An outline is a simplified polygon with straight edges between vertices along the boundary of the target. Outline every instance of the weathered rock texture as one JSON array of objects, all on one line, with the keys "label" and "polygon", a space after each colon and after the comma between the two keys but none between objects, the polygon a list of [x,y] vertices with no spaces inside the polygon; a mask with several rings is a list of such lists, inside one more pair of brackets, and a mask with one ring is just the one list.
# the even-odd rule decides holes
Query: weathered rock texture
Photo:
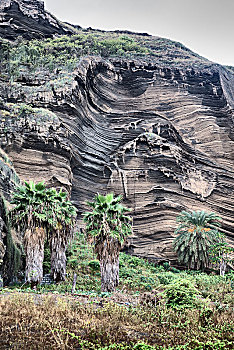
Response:
[{"label": "weathered rock texture", "polygon": [[7,39],[11,40],[15,40],[18,35],[26,39],[38,39],[46,37],[50,37],[54,34],[67,34],[72,32],[71,28],[69,29],[66,25],[61,23],[53,16],[44,9],[44,2],[39,0],[1,0],[0,7],[0,36]]},{"label": "weathered rock texture", "polygon": [[[200,62],[199,66],[193,67],[180,61],[180,65],[163,64],[155,59],[150,60],[106,59],[91,57],[82,58],[74,72],[69,75],[68,83],[47,87],[51,76],[42,73],[35,80],[35,75],[22,74],[14,84],[10,85],[3,81],[0,85],[0,94],[6,103],[1,117],[0,144],[11,159],[15,168],[21,179],[45,180],[50,185],[61,186],[71,191],[72,199],[78,207],[80,224],[82,214],[86,209],[86,201],[92,199],[96,192],[104,193],[110,191],[124,195],[125,204],[131,208],[134,218],[134,234],[129,243],[129,251],[138,255],[173,260],[175,257],[171,246],[177,216],[182,209],[202,209],[220,214],[223,219],[223,230],[227,235],[229,242],[234,246],[234,112],[234,75],[230,70],[205,60]],[[24,103],[33,106],[34,110],[22,111],[13,117],[11,113],[12,105],[8,103],[19,104]]]}]

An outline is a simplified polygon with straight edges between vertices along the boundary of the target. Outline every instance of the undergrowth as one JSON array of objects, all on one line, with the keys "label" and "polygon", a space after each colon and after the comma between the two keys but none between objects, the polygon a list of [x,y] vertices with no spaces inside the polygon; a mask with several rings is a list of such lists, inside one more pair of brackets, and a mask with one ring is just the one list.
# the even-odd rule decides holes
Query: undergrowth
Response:
[{"label": "undergrowth", "polygon": [[[154,293],[155,292],[168,294],[171,289],[182,291],[182,287],[186,289],[186,295],[190,295],[190,291],[194,290],[194,294],[196,298],[205,299],[218,305],[220,304],[234,306],[233,297],[234,282],[233,273],[226,274],[224,278],[215,274],[208,275],[207,273],[187,270],[188,271],[180,271],[172,267],[167,262],[160,266],[156,266],[145,259],[133,256],[120,252],[119,262],[120,266],[120,282],[118,288],[118,292],[137,295],[139,295],[144,292]],[[60,293],[64,293],[71,292],[74,273],[77,273],[76,293],[89,294],[101,294],[101,278],[99,261],[96,258],[92,246],[81,233],[78,233],[68,248],[67,253],[67,277],[66,281],[59,284],[41,286],[36,292],[43,293],[53,291]],[[44,273],[48,273],[50,269],[50,254],[48,248],[46,251],[44,265]],[[25,286],[14,286],[19,290],[25,290],[32,291]]]},{"label": "undergrowth", "polygon": [[[129,255],[124,253],[120,253],[119,261],[120,267],[120,277],[119,290],[127,292],[139,293],[149,291],[150,292],[163,289],[167,286],[182,280],[186,283],[191,285],[196,289],[196,293],[202,297],[207,298],[214,302],[227,303],[234,305],[232,300],[233,294],[233,274],[227,274],[225,278],[219,276],[214,274],[209,275],[202,272],[184,271],[180,271],[172,267],[167,262],[160,266],[156,266],[145,259]],[[95,257],[92,247],[86,240],[85,236],[78,233],[68,250],[68,259],[67,263],[68,269],[68,276],[67,283],[71,285],[74,272],[78,274],[77,285],[77,289],[85,291],[100,291],[100,267],[99,262]]]},{"label": "undergrowth", "polygon": [[232,310],[219,311],[214,308],[209,310],[205,308],[201,310],[193,309],[176,310],[167,307],[162,303],[155,308],[144,306],[128,307],[119,305],[115,303],[83,304],[73,301],[68,301],[64,298],[53,296],[30,296],[16,293],[16,294],[2,297],[0,301],[0,322],[1,332],[0,339],[1,349],[67,349],[96,350],[124,350],[133,349],[137,350],[164,349],[188,349],[227,349],[233,349],[233,315]]},{"label": "undergrowth", "polygon": [[[100,265],[93,252],[92,247],[82,234],[78,234],[70,246],[67,253],[68,276],[65,282],[55,285],[41,286],[36,292],[25,286],[19,286],[3,289],[0,301],[0,326],[2,330],[0,337],[0,349],[60,349],[101,350],[204,350],[228,350],[233,348],[233,276],[230,272],[225,278],[200,272],[186,271],[178,271],[166,263],[161,266],[155,266],[151,263],[140,258],[120,253],[120,284],[116,293],[100,293]],[[73,273],[77,273],[77,285],[75,294],[71,294]],[[49,271],[49,254],[46,254],[46,260],[44,264],[45,273]]]}]

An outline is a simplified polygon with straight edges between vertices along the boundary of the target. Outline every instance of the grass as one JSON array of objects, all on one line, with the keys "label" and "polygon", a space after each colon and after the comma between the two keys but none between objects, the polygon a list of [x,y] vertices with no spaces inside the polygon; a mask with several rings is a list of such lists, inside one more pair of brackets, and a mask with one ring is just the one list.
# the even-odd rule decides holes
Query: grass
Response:
[{"label": "grass", "polygon": [[36,296],[14,293],[13,295],[5,296],[0,299],[0,322],[1,332],[0,339],[1,349],[80,349],[84,350],[113,349],[169,349],[188,349],[232,349],[233,341],[233,315],[232,310],[220,310],[205,308],[200,310],[194,309],[177,310],[166,307],[164,303],[159,304],[156,308],[138,305],[134,307],[130,306],[122,306],[112,302],[105,302],[97,304],[82,304],[76,301],[69,301],[63,298],[54,296]]}]

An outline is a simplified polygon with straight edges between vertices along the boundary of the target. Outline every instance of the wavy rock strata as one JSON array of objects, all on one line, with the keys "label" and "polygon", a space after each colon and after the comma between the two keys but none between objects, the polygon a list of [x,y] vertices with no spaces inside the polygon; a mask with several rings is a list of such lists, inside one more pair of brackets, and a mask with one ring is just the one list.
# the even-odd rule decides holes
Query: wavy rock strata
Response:
[{"label": "wavy rock strata", "polygon": [[61,23],[52,15],[45,10],[44,6],[44,2],[39,0],[1,0],[0,7],[0,36],[6,39],[15,40],[19,36],[26,39],[38,39],[48,37],[50,37],[54,34],[67,34],[73,32],[67,26]]},{"label": "wavy rock strata", "polygon": [[43,89],[43,84],[33,89],[34,93],[25,95],[25,89],[31,88],[31,82],[17,83],[14,90],[9,91],[4,86],[5,98],[12,101],[20,101],[20,96],[24,96],[24,102],[40,108],[21,114],[15,123],[11,116],[6,117],[2,125],[1,145],[12,160],[16,170],[22,179],[46,180],[51,185],[63,186],[71,191],[72,199],[79,209],[80,216],[86,208],[85,202],[93,197],[96,192],[112,191],[123,194],[126,205],[132,208],[134,219],[134,236],[130,240],[129,249],[133,254],[164,259],[175,259],[171,247],[176,216],[183,209],[202,209],[216,212],[223,217],[223,229],[233,245],[234,158],[233,108],[233,74],[221,67],[213,64],[196,70],[186,67],[180,70],[172,67],[164,68],[138,61],[105,60],[92,57],[82,60],[70,80],[70,86],[52,91]]},{"label": "wavy rock strata", "polygon": [[[183,209],[202,209],[220,214],[223,219],[223,229],[233,247],[234,239],[234,75],[230,70],[200,58],[192,65],[185,59],[196,60],[196,56],[176,45],[179,63],[165,63],[168,57],[173,60],[173,45],[160,56],[138,60],[90,57],[82,58],[73,72],[64,72],[62,68],[50,72],[43,69],[33,72],[24,68],[12,84],[2,75],[0,79],[0,146],[12,160],[13,166],[5,160],[1,171],[0,188],[6,196],[13,188],[8,180],[17,172],[21,180],[45,180],[47,184],[67,189],[79,210],[79,223],[82,228],[81,214],[86,210],[86,201],[91,200],[97,192],[113,191],[124,196],[125,204],[132,209],[134,220],[134,236],[130,239],[128,248],[131,253],[158,259],[175,259],[172,249],[176,216]],[[45,11],[41,1],[5,0],[1,3],[2,19],[0,25],[0,36],[10,39],[21,34],[27,38],[39,38],[49,36],[53,33],[64,33],[66,27]],[[4,226],[0,220],[0,232]]]}]

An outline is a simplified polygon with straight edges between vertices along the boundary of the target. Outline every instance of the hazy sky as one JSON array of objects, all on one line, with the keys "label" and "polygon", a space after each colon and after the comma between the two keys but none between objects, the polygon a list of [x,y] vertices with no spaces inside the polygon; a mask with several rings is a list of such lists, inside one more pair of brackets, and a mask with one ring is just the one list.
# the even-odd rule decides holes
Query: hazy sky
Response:
[{"label": "hazy sky", "polygon": [[234,0],[45,0],[45,6],[48,11],[52,13],[61,20],[80,25],[85,28],[89,27],[108,30],[123,29],[139,32],[146,32],[153,35],[164,37],[181,42],[182,43],[197,53],[217,63],[229,65],[234,65]]}]

